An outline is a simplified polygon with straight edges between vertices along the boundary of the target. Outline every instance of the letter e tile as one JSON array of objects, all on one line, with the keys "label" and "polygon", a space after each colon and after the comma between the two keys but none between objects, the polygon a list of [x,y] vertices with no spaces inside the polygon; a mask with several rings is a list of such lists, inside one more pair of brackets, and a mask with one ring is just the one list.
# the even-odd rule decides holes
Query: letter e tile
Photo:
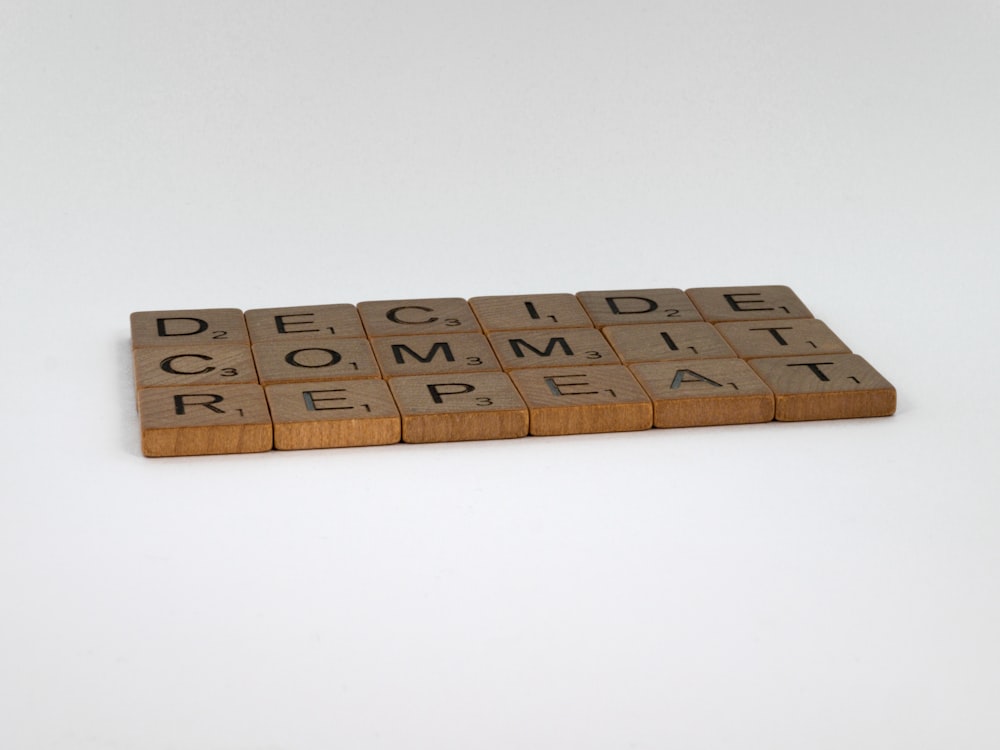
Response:
[{"label": "letter e tile", "polygon": [[748,362],[776,395],[776,419],[780,421],[796,421],[885,416],[894,414],[896,406],[896,392],[894,387],[865,360],[856,354],[831,354],[826,355],[753,359]]},{"label": "letter e tile", "polygon": [[769,422],[774,418],[774,397],[770,390],[742,359],[724,359],[685,360],[634,364],[629,367],[654,402],[654,427],[667,428]]},{"label": "letter e tile", "polygon": [[140,390],[138,397],[143,454],[150,457],[183,456],[262,452],[272,448],[272,425],[263,389],[259,385],[241,384],[183,388],[151,388]]},{"label": "letter e tile", "polygon": [[531,420],[530,431],[532,435],[543,436],[645,430],[652,426],[653,410],[650,400],[626,367],[619,365],[600,365],[574,368],[542,368],[513,370],[509,374],[529,407]]},{"label": "letter e tile", "polygon": [[389,379],[389,385],[402,417],[402,441],[409,443],[423,443],[525,437],[528,433],[529,416],[527,408],[506,374],[498,372],[408,376]]},{"label": "letter e tile", "polygon": [[255,343],[309,339],[320,341],[335,338],[365,338],[365,332],[355,305],[339,304],[246,310],[245,317],[251,340]]},{"label": "letter e tile", "polygon": [[400,441],[400,416],[385,381],[375,379],[333,382],[289,383],[270,385],[265,388],[274,427],[274,445],[277,450],[289,450],[394,444]]},{"label": "letter e tile", "polygon": [[694,288],[685,290],[706,321],[712,322],[746,320],[774,320],[790,318],[808,318],[813,317],[809,310],[789,287],[777,285],[745,286]]}]

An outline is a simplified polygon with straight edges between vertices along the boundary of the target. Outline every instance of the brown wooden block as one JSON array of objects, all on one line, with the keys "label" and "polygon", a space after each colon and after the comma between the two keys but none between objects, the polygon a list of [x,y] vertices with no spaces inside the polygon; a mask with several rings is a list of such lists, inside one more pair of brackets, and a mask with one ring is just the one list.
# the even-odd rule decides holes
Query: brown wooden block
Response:
[{"label": "brown wooden block", "polygon": [[211,308],[205,309],[133,312],[130,317],[132,344],[133,348],[152,346],[167,346],[201,344],[233,343],[248,344],[249,338],[242,310],[233,308]]},{"label": "brown wooden block", "polygon": [[274,447],[283,450],[382,445],[400,442],[401,424],[399,413],[386,383],[381,380],[369,379],[335,382],[290,383],[270,385],[265,388],[274,428]]},{"label": "brown wooden block", "polygon": [[143,455],[153,457],[205,455],[262,452],[272,448],[272,425],[263,389],[258,385],[245,384],[182,388],[149,388],[138,393]]},{"label": "brown wooden block", "polygon": [[896,392],[893,386],[866,361],[856,354],[828,354],[828,355],[751,359],[749,363],[776,395],[776,419],[780,421],[795,421],[884,416],[894,414],[896,405]]},{"label": "brown wooden block", "polygon": [[133,350],[134,373],[137,389],[153,387],[183,387],[193,385],[227,385],[258,382],[251,350],[248,345],[191,343],[184,342],[174,346],[146,347]]},{"label": "brown wooden block", "polygon": [[626,367],[618,364],[573,368],[543,368],[516,370],[509,373],[530,411],[530,434],[540,436],[629,431],[649,429],[652,425],[653,413],[652,403]]},{"label": "brown wooden block", "polygon": [[736,357],[735,353],[712,324],[703,322],[611,326],[607,326],[601,330],[623,362],[630,363],[691,359],[728,358]]},{"label": "brown wooden block", "polygon": [[764,285],[762,286],[741,286],[696,288],[685,290],[687,294],[701,313],[705,320],[712,322],[747,320],[769,320],[805,318],[813,317],[809,310],[789,287],[777,285]]},{"label": "brown wooden block", "polygon": [[360,302],[357,306],[368,337],[414,335],[436,333],[457,333],[474,332],[481,333],[481,329],[467,302],[460,298],[435,298],[427,299],[369,301]]},{"label": "brown wooden block", "polygon": [[509,370],[534,367],[558,367],[569,366],[576,367],[600,364],[620,364],[619,359],[599,330],[592,328],[552,329],[536,331],[508,331],[489,334],[488,338],[504,370]]},{"label": "brown wooden block", "polygon": [[374,353],[384,377],[444,373],[497,371],[501,368],[487,339],[481,334],[438,334],[398,337],[378,337],[371,340]]},{"label": "brown wooden block", "polygon": [[507,375],[501,372],[489,372],[412,376],[389,379],[389,384],[402,418],[402,441],[409,443],[423,443],[525,437],[528,433],[529,418],[527,408]]},{"label": "brown wooden block", "polygon": [[762,357],[808,355],[820,353],[850,353],[850,349],[820,320],[808,318],[806,319],[761,321],[753,322],[725,322],[715,324],[719,332],[729,343],[740,357],[747,359]]},{"label": "brown wooden block", "polygon": [[285,341],[254,344],[252,348],[260,383],[264,385],[276,383],[375,378],[380,377],[380,372],[367,339],[337,339],[322,342],[311,340]]},{"label": "brown wooden block", "polygon": [[681,289],[643,289],[645,290],[591,291],[577,293],[577,297],[596,326],[600,328],[604,326],[702,321],[702,317],[687,295]]},{"label": "brown wooden block", "polygon": [[355,306],[350,304],[332,304],[326,305],[257,309],[246,311],[245,318],[251,341],[255,343],[309,339],[322,341],[334,338],[364,338],[366,334]]},{"label": "brown wooden block", "polygon": [[772,392],[742,359],[707,359],[631,364],[630,369],[654,402],[654,427],[666,428],[769,422],[774,418],[775,406]]},{"label": "brown wooden block", "polygon": [[592,321],[574,295],[570,294],[538,294],[533,295],[491,296],[473,297],[469,302],[481,324],[484,331],[491,332],[496,331],[588,327],[593,327]]}]

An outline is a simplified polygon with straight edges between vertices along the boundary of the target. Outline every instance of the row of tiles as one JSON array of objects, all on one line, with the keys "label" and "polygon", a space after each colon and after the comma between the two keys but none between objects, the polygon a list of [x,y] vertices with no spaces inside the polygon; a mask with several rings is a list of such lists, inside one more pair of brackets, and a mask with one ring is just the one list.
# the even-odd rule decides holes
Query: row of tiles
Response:
[{"label": "row of tiles", "polygon": [[146,456],[169,456],[374,445],[400,442],[421,443],[640,430],[659,428],[884,416],[895,412],[896,390],[861,357],[850,353],[818,356],[753,359],[728,358],[618,365],[591,365],[572,368],[532,368],[501,372],[444,374],[303,383],[223,385],[200,388],[145,388],[138,395],[143,451]]},{"label": "row of tiles", "polygon": [[689,289],[651,289],[596,291],[576,293],[498,296],[370,301],[354,304],[337,304],[248,310],[225,308],[135,312],[131,317],[133,347],[159,346],[182,340],[190,342],[262,343],[277,340],[373,337],[438,333],[488,333],[497,331],[592,327],[668,322],[782,320],[814,317],[790,287],[773,285],[753,287],[720,287]]}]

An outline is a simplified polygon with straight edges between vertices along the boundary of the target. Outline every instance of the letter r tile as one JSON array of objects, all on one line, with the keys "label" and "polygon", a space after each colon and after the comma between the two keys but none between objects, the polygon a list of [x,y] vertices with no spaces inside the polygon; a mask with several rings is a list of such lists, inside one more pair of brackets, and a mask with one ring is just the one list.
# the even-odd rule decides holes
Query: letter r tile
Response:
[{"label": "letter r tile", "polygon": [[400,441],[400,417],[386,382],[376,379],[349,381],[275,384],[265,388],[274,427],[274,443],[277,450],[289,450],[393,444]]},{"label": "letter r tile", "polygon": [[272,424],[263,389],[259,385],[243,384],[180,388],[151,388],[140,390],[138,397],[143,454],[150,457],[183,456],[262,452],[272,448]]},{"label": "letter r tile", "polygon": [[775,410],[773,393],[741,358],[722,359],[683,360],[634,364],[630,368],[654,403],[654,427],[667,428],[769,422],[773,419]]},{"label": "letter r tile", "polygon": [[391,378],[388,382],[402,418],[402,441],[409,443],[423,443],[525,437],[528,433],[528,409],[507,375],[501,372],[481,373],[451,373]]},{"label": "letter r tile", "polygon": [[544,436],[646,430],[652,426],[653,412],[651,401],[627,368],[621,365],[598,365],[573,368],[541,368],[514,370],[509,373],[529,408],[531,421],[530,429],[531,435]]},{"label": "letter r tile", "polygon": [[611,325],[623,325],[701,321],[702,317],[687,295],[681,289],[645,289],[639,290],[605,291],[590,291],[577,293],[577,297],[597,327],[601,328]]},{"label": "letter r tile", "polygon": [[163,346],[234,343],[249,344],[249,338],[242,311],[234,308],[204,309],[135,312],[131,314],[131,325],[132,347]]},{"label": "letter r tile", "polygon": [[894,414],[896,406],[896,392],[893,386],[865,360],[856,354],[823,354],[811,356],[764,358],[748,360],[750,365],[776,395],[776,419],[780,421],[796,421],[885,416]]},{"label": "letter r tile", "polygon": [[686,293],[706,320],[710,322],[748,320],[771,320],[813,317],[809,310],[789,287],[777,285],[765,285],[763,286],[742,286],[699,288],[688,289]]}]

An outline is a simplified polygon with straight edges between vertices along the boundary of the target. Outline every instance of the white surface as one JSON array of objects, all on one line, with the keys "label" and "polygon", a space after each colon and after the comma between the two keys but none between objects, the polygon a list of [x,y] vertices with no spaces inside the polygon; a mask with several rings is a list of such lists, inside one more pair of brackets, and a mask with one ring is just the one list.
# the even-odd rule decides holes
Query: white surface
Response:
[{"label": "white surface", "polygon": [[[0,574],[0,744],[5,748],[263,748],[996,748],[1000,742],[1000,546],[996,249],[1000,235],[1000,12],[995,2],[909,3],[70,3],[5,1],[0,19],[0,239],[4,340]],[[144,460],[132,404],[127,315],[141,309],[275,306],[392,298],[783,282],[899,389],[899,414],[888,419],[186,459]]]}]

